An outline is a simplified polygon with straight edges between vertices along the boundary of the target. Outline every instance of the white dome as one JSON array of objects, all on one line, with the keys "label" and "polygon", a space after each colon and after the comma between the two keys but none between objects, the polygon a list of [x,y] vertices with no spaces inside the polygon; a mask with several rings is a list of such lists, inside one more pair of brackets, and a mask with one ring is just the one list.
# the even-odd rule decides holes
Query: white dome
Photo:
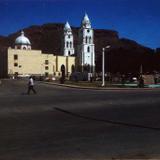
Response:
[{"label": "white dome", "polygon": [[31,45],[31,44],[28,38],[24,36],[24,32],[22,31],[20,36],[16,38],[15,43],[17,45],[23,45],[21,44],[27,45]]}]

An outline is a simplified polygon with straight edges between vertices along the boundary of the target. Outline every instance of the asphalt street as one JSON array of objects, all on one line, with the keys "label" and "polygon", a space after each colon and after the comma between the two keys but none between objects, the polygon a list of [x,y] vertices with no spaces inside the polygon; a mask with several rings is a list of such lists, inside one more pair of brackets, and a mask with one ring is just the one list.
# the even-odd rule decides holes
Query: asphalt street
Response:
[{"label": "asphalt street", "polygon": [[146,90],[141,89],[127,90],[96,90],[71,88],[45,84],[37,82],[35,87],[38,93],[36,94],[27,95],[27,82],[19,80],[4,80],[0,86],[0,160],[50,160],[57,159],[61,160],[65,159],[69,160],[90,159],[102,160],[107,159],[160,159],[160,89]]}]

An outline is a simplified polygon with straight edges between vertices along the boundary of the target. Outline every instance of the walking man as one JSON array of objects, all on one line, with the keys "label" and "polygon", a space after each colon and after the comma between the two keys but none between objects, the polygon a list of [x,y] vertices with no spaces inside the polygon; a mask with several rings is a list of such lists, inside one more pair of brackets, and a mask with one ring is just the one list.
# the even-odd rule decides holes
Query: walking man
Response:
[{"label": "walking man", "polygon": [[28,89],[27,93],[29,96],[31,89],[35,95],[36,93],[36,92],[34,88],[34,81],[32,76],[29,77],[28,85]]}]

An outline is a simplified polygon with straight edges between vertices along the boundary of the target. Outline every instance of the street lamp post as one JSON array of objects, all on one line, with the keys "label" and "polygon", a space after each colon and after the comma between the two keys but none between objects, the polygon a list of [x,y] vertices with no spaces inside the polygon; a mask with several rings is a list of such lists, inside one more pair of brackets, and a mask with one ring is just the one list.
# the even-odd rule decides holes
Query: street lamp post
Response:
[{"label": "street lamp post", "polygon": [[102,87],[106,86],[105,85],[105,49],[109,49],[111,47],[109,45],[103,48],[102,49]]}]

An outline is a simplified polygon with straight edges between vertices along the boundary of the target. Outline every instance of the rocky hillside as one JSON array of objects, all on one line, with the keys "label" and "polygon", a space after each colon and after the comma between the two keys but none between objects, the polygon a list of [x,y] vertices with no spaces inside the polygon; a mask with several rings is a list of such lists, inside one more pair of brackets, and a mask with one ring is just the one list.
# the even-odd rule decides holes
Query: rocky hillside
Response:
[{"label": "rocky hillside", "polygon": [[[138,44],[134,41],[127,39],[119,39],[118,32],[109,30],[105,30],[95,29],[94,33],[95,39],[96,61],[96,70],[101,71],[102,48],[108,44],[112,46],[108,51],[106,55],[106,70],[116,73],[117,72],[125,73],[138,72],[141,65],[143,65],[143,70],[146,72],[150,72],[154,70],[160,71],[160,52],[155,53],[152,49],[142,46]],[[30,40],[32,44],[32,49],[39,49],[46,53],[53,53],[57,55],[61,55],[61,39],[63,34],[63,30],[64,24],[53,24],[45,24],[41,26],[32,26],[28,28],[23,29],[26,35]],[[0,36],[0,52],[4,51],[4,50],[10,46],[13,47],[15,39],[20,35],[20,31],[17,32],[6,37]],[[73,32],[74,36],[74,44],[76,48],[78,44],[78,28],[72,27]]]}]

